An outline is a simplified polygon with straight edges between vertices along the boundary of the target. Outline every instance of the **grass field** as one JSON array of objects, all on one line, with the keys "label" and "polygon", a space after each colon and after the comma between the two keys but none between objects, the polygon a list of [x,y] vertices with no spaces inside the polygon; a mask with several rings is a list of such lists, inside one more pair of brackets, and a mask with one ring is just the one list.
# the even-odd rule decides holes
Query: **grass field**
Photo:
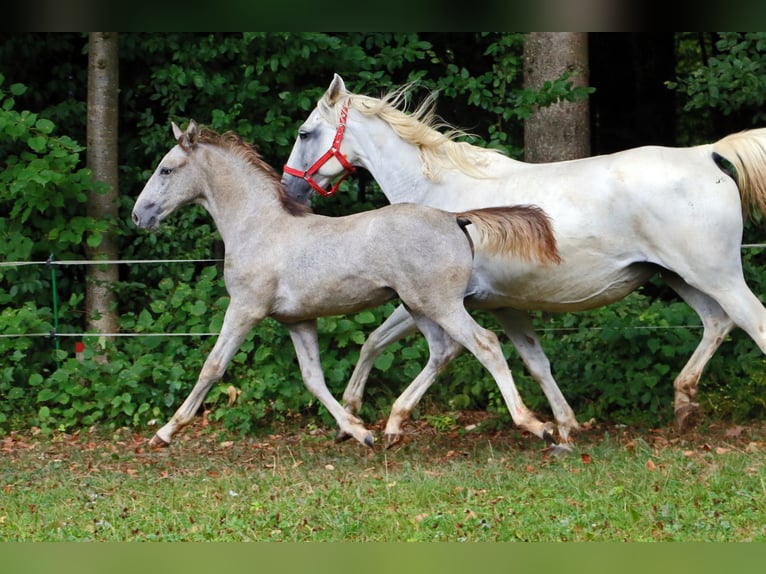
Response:
[{"label": "grass field", "polygon": [[334,444],[332,429],[296,426],[241,440],[197,421],[169,449],[151,450],[145,444],[152,433],[126,429],[107,435],[96,431],[46,437],[33,433],[15,433],[0,439],[0,541],[672,541],[766,541],[766,423],[743,426],[708,424],[680,437],[673,428],[637,429],[595,425],[579,434],[572,454],[552,457],[540,441],[513,428],[493,429],[492,420],[474,413],[463,413],[450,425],[439,424],[437,430],[424,421],[410,423],[404,444],[389,450],[370,450],[353,442]]}]

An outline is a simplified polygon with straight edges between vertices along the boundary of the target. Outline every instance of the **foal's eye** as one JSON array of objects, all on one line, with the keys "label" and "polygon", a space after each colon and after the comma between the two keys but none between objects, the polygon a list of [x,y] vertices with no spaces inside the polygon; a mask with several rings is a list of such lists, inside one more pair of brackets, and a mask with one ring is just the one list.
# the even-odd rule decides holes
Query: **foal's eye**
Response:
[{"label": "foal's eye", "polygon": [[172,168],[167,167],[164,167],[160,168],[160,175],[166,176],[171,174],[173,170]]}]

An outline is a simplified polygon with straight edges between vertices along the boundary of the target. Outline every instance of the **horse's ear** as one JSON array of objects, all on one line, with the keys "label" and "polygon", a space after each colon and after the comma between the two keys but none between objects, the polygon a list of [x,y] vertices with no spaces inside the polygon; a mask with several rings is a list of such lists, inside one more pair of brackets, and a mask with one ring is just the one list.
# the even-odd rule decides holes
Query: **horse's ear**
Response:
[{"label": "horse's ear", "polygon": [[341,76],[335,73],[332,81],[324,96],[327,103],[331,106],[335,105],[341,98],[345,97],[348,93],[346,89],[345,84]]}]

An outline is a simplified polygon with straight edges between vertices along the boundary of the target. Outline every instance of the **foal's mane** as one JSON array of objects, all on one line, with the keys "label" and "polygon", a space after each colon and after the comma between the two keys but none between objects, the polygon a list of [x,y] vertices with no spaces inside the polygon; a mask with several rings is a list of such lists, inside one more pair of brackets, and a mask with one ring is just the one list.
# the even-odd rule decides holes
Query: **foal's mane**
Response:
[{"label": "foal's mane", "polygon": [[[369,117],[377,117],[389,124],[400,137],[418,148],[424,173],[429,179],[437,180],[439,176],[439,168],[455,168],[473,177],[485,178],[493,177],[486,169],[491,158],[503,154],[498,150],[479,147],[456,139],[470,134],[447,123],[435,113],[436,93],[431,93],[411,113],[406,110],[409,93],[414,83],[409,83],[378,98],[357,94],[349,93],[350,107]],[[340,98],[331,109],[322,99],[319,103],[320,113],[337,124],[345,98]]]},{"label": "foal's mane", "polygon": [[267,163],[263,159],[253,144],[246,141],[235,132],[229,131],[222,134],[208,127],[201,127],[198,135],[197,142],[216,146],[232,152],[243,159],[257,170],[265,175],[268,179],[273,181],[281,204],[288,213],[299,216],[313,212],[311,208],[288,195],[277,172]]}]

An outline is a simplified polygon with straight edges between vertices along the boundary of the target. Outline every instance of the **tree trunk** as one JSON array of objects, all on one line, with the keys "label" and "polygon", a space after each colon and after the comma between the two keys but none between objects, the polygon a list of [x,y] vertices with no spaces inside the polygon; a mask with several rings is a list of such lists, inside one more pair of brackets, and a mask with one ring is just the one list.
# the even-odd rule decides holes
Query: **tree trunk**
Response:
[{"label": "tree trunk", "polygon": [[[534,163],[567,160],[590,156],[590,133],[589,104],[587,99],[574,102],[563,101],[537,110],[524,122],[524,145],[525,161]],[[551,32],[534,32],[526,35],[524,49],[524,80],[525,88],[539,89],[547,81],[555,81],[565,72],[572,72],[571,79],[576,86],[588,86],[588,52],[587,33]]]},{"label": "tree trunk", "polygon": [[[116,260],[118,256],[117,239],[112,226],[118,216],[118,171],[117,148],[118,118],[118,33],[92,32],[89,37],[87,129],[87,164],[92,171],[95,181],[105,183],[108,187],[107,193],[98,193],[93,189],[88,195],[88,214],[95,218],[108,220],[110,226],[98,247],[85,247],[90,260]],[[88,265],[86,276],[86,310],[87,330],[102,333],[115,333],[118,329],[117,302],[113,287],[118,278],[118,266],[106,265]]]}]

